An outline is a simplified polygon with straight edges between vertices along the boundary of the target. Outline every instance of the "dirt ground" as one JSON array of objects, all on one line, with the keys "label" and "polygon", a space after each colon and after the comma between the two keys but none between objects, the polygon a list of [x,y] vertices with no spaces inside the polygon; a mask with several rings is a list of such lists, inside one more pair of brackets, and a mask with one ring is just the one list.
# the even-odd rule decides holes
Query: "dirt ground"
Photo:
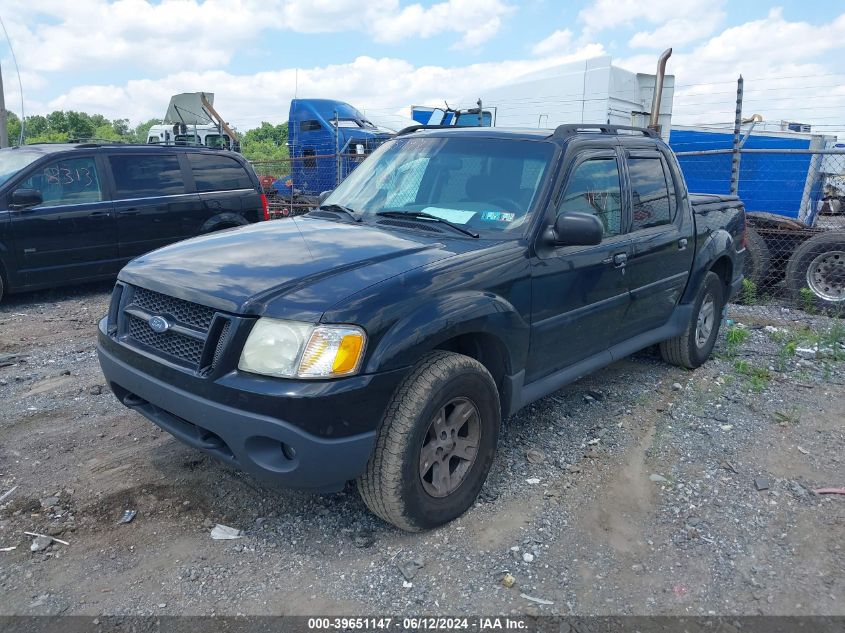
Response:
[{"label": "dirt ground", "polygon": [[[845,486],[845,356],[843,322],[774,306],[732,307],[713,361],[690,373],[667,365],[650,349],[534,403],[507,422],[493,471],[475,508],[450,525],[418,536],[402,533],[371,516],[352,488],[328,497],[271,489],[181,444],[117,402],[103,384],[95,354],[95,321],[107,308],[109,284],[9,297],[0,307],[0,495],[16,488],[0,505],[0,550],[0,574],[0,614],[416,614],[845,614],[845,496],[813,493],[814,488]],[[217,522],[246,531],[243,539],[212,541],[210,531]],[[61,538],[33,553],[27,531]],[[125,509],[138,512],[132,523],[118,523]],[[500,582],[507,572],[517,581],[510,589]]]}]

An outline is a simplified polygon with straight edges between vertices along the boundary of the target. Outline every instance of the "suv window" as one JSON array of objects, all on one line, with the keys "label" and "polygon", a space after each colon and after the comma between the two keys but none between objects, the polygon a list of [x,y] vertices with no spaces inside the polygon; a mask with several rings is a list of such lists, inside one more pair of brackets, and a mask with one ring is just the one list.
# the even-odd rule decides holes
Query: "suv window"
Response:
[{"label": "suv window", "polygon": [[40,191],[43,198],[42,206],[54,206],[98,202],[102,200],[102,190],[94,156],[55,160],[40,168],[32,175],[20,184],[19,188],[32,188]]},{"label": "suv window", "polygon": [[629,157],[628,162],[631,185],[633,220],[632,231],[671,223],[673,219],[669,190],[664,162],[658,154],[653,157]]},{"label": "suv window", "polygon": [[177,156],[172,154],[160,155],[114,155],[109,158],[115,179],[117,198],[146,197],[165,195],[185,194],[185,185]]},{"label": "suv window", "polygon": [[245,169],[238,161],[230,157],[220,155],[200,154],[189,153],[188,155],[197,189],[199,192],[222,190],[249,189],[253,188],[253,183]]},{"label": "suv window", "polygon": [[587,159],[576,167],[568,183],[558,209],[559,212],[583,212],[595,214],[603,224],[605,237],[619,235],[622,231],[622,212],[620,179],[617,161],[615,157]]}]

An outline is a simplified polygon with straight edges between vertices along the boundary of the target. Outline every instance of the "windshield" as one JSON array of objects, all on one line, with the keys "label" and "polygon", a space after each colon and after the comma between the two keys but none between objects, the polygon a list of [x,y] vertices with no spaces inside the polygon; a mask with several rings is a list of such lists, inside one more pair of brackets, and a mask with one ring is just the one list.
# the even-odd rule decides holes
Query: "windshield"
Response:
[{"label": "windshield", "polygon": [[0,184],[1,186],[21,170],[44,155],[38,152],[29,152],[16,149],[0,151]]},{"label": "windshield", "polygon": [[542,142],[502,139],[455,137],[408,138],[393,139],[383,145],[349,175],[322,204],[342,205],[355,211],[364,219],[369,219],[381,212],[425,213],[477,231],[496,234],[521,232],[529,219],[531,210],[554,152],[554,145]]}]

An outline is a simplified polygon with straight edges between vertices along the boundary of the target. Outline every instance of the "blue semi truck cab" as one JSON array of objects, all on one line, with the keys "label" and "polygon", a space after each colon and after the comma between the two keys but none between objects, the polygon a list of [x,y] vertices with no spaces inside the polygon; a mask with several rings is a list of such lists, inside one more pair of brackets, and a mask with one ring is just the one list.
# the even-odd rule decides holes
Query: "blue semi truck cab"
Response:
[{"label": "blue semi truck cab", "polygon": [[315,202],[321,192],[331,190],[368,155],[385,141],[393,136],[392,131],[374,125],[359,110],[345,102],[327,99],[293,99],[290,106],[288,148],[291,159],[290,173],[276,180],[273,184],[275,194],[306,206]]}]

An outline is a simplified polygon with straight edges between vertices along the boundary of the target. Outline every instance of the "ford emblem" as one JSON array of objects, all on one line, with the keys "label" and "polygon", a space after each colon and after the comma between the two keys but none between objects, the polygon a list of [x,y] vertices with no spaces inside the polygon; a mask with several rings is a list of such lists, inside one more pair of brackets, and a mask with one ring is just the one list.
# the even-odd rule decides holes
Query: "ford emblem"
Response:
[{"label": "ford emblem", "polygon": [[163,333],[170,329],[171,325],[169,321],[162,316],[157,315],[150,318],[148,322],[150,329],[157,333]]}]

